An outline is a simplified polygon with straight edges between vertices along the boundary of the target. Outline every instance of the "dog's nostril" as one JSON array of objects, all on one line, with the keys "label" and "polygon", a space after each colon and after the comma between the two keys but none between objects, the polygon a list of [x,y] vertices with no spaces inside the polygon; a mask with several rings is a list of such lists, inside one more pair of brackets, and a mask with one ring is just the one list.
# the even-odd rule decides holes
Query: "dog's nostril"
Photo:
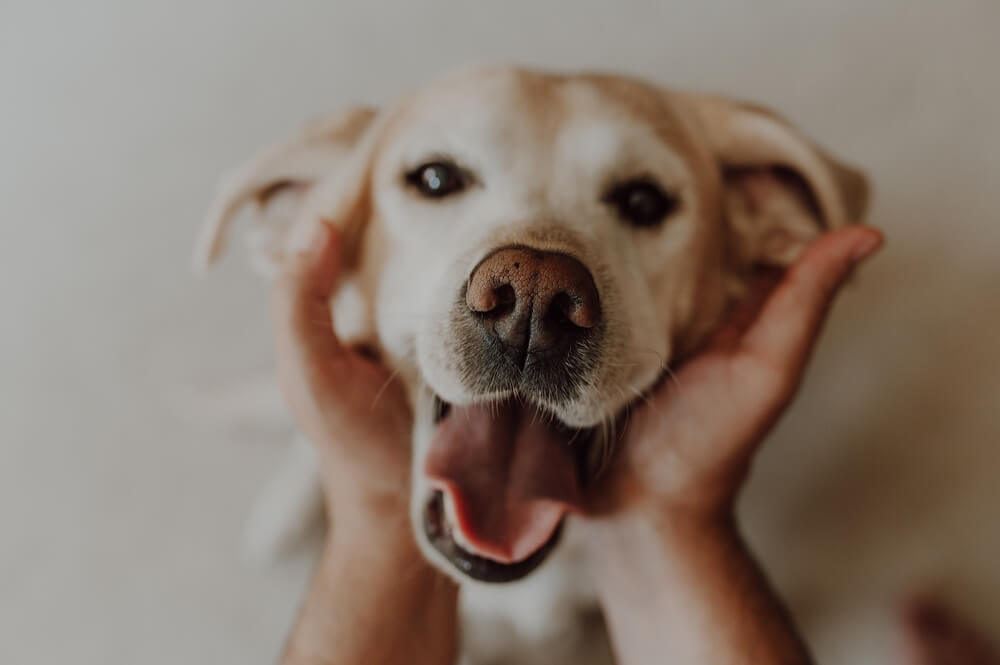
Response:
[{"label": "dog's nostril", "polygon": [[479,295],[469,301],[469,307],[473,314],[484,320],[496,321],[513,313],[517,305],[517,294],[513,286],[509,284],[504,284]]},{"label": "dog's nostril", "polygon": [[505,284],[496,289],[496,304],[491,313],[501,316],[513,310],[517,302],[517,296],[514,287],[509,284]]},{"label": "dog's nostril", "polygon": [[545,315],[545,322],[552,327],[563,330],[570,330],[580,327],[572,319],[573,313],[578,307],[578,302],[567,293],[563,292],[556,295],[553,299],[548,310]]}]

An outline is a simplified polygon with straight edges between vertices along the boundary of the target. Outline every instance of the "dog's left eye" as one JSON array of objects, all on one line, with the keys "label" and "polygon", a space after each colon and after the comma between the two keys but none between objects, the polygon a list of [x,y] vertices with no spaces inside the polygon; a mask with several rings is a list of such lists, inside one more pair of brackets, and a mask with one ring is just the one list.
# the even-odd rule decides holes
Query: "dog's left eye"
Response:
[{"label": "dog's left eye", "polygon": [[406,182],[414,187],[424,196],[430,198],[441,198],[458,192],[464,189],[466,185],[465,178],[461,170],[453,163],[439,161],[424,164],[406,174]]},{"label": "dog's left eye", "polygon": [[659,224],[678,208],[679,202],[676,197],[665,192],[655,183],[647,179],[635,179],[617,186],[610,190],[604,197],[604,201],[614,206],[620,217],[637,227],[651,227]]}]

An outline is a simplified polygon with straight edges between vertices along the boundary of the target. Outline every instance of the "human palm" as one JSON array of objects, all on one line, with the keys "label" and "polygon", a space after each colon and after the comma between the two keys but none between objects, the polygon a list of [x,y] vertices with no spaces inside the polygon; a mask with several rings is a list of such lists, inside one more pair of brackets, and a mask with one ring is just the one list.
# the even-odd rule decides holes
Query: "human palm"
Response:
[{"label": "human palm", "polygon": [[701,351],[680,366],[629,417],[618,458],[605,483],[597,488],[599,512],[625,510],[649,503],[708,510],[728,507],[743,481],[754,451],[794,395],[831,303],[853,268],[880,247],[882,236],[869,227],[854,227],[826,234],[813,242],[783,275],[760,275],[744,300],[729,315]]}]

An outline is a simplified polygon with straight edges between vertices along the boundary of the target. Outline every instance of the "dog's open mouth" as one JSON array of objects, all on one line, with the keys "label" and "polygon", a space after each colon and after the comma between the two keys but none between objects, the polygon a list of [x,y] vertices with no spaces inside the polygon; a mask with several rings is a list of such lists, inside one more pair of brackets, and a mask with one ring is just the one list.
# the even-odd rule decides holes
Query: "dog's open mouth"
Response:
[{"label": "dog's open mouth", "polygon": [[454,406],[435,399],[435,430],[423,469],[435,490],[424,509],[422,526],[431,544],[450,562],[467,575],[483,582],[510,582],[524,577],[541,564],[558,542],[565,514],[582,510],[584,487],[594,470],[595,429],[572,429],[527,401],[511,397],[505,401]]},{"label": "dog's open mouth", "polygon": [[515,581],[524,577],[530,573],[542,563],[558,542],[562,526],[560,522],[550,538],[537,550],[525,559],[515,563],[500,563],[489,558],[477,555],[459,545],[456,541],[451,524],[446,519],[444,505],[444,494],[436,490],[425,508],[423,527],[432,545],[463,573],[474,579],[485,582],[500,583]]}]

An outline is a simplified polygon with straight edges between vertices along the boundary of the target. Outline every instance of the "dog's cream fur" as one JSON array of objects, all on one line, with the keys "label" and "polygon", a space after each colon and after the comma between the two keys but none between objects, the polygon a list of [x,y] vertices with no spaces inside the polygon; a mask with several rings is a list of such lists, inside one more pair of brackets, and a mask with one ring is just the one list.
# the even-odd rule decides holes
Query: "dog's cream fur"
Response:
[{"label": "dog's cream fur", "polygon": [[[600,293],[606,328],[602,351],[578,398],[564,404],[544,404],[560,421],[585,428],[611,419],[655,381],[670,361],[694,349],[740,290],[754,264],[786,265],[817,232],[860,220],[867,200],[864,177],[831,159],[785,122],[763,109],[718,98],[666,90],[623,77],[596,75],[561,76],[496,67],[461,73],[424,88],[383,109],[355,109],[312,123],[296,136],[253,159],[223,182],[196,252],[198,265],[208,265],[219,255],[227,226],[245,204],[257,201],[252,257],[264,272],[273,272],[319,219],[328,219],[342,228],[348,272],[334,302],[337,331],[344,339],[374,346],[406,386],[415,406],[414,469],[419,470],[433,431],[430,400],[434,393],[456,404],[498,396],[472,393],[463,385],[456,355],[455,295],[479,260],[496,247],[514,243],[573,254],[591,270]],[[580,629],[580,612],[594,606],[570,525],[563,543],[541,569],[522,582],[496,588],[466,581],[462,606],[470,621],[464,631],[467,662],[607,662],[607,647],[595,646]],[[247,536],[256,551],[272,550],[302,529],[319,496],[308,447],[302,442],[257,509]],[[600,198],[609,181],[636,176],[653,178],[682,201],[679,210],[658,229],[630,229]],[[444,155],[476,172],[478,183],[456,198],[431,201],[415,196],[402,179],[403,172]],[[422,474],[415,471],[412,501],[415,525],[430,490]],[[430,560],[456,574],[417,530],[417,537]]]}]

